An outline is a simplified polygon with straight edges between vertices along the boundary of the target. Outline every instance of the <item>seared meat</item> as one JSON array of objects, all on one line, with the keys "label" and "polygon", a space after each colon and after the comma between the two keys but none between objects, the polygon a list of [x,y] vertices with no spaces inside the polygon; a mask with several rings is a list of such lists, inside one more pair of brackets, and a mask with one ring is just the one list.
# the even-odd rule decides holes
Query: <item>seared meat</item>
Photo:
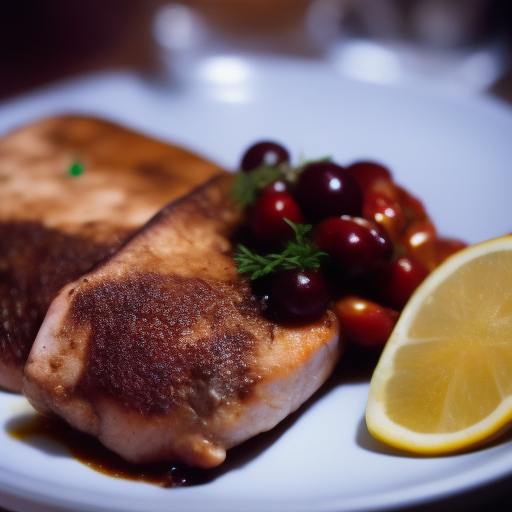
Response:
[{"label": "seared meat", "polygon": [[307,325],[281,326],[265,319],[260,301],[252,294],[249,282],[237,274],[230,238],[241,222],[241,215],[231,201],[231,175],[220,175],[189,195],[167,206],[112,257],[62,290],[51,306],[32,349],[25,370],[25,394],[36,409],[45,414],[57,414],[76,428],[98,437],[106,446],[133,463],[170,460],[206,468],[216,466],[224,460],[227,449],[275,425],[313,394],[329,376],[339,357],[338,328],[334,315],[330,311],[320,320]]},{"label": "seared meat", "polygon": [[[49,305],[62,286],[75,279],[118,249],[128,237],[168,202],[185,194],[193,188],[221,171],[218,166],[183,149],[161,143],[107,122],[90,118],[72,116],[47,119],[13,132],[0,139],[0,386],[13,391],[21,391],[23,368],[32,344]],[[83,166],[75,168],[75,176],[69,171],[75,161]]]}]

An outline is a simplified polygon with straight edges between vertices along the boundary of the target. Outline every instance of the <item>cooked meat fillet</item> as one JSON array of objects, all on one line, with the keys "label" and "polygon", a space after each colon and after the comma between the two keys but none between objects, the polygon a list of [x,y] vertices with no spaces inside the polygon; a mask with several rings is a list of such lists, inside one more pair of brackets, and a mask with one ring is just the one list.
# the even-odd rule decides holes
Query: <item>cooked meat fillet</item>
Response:
[{"label": "cooked meat fillet", "polygon": [[[119,248],[126,239],[168,202],[185,194],[220,171],[218,166],[183,149],[161,143],[102,120],[75,116],[45,119],[0,138],[0,387],[20,392],[22,383],[22,370],[32,344],[49,305],[62,286],[75,279]],[[71,175],[69,170],[74,162],[81,162],[83,174]]]},{"label": "cooked meat fillet", "polygon": [[102,443],[128,460],[136,463],[171,460],[205,468],[216,466],[224,460],[228,448],[274,426],[313,394],[330,374],[339,357],[338,328],[334,315],[329,311],[319,320],[307,325],[282,326],[265,319],[260,300],[253,295],[248,280],[238,275],[232,256],[230,237],[241,221],[241,216],[231,202],[231,175],[220,175],[189,195],[167,206],[118,252],[91,272],[65,287],[52,304],[31,351],[25,370],[25,394],[36,409],[45,414],[57,414],[78,429],[98,437]]}]

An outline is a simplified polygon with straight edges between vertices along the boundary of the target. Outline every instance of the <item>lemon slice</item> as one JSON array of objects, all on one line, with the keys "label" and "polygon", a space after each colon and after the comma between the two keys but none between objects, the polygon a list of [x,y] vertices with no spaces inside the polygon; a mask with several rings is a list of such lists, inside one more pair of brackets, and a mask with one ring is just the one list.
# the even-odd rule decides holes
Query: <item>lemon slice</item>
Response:
[{"label": "lemon slice", "polygon": [[440,454],[468,448],[488,440],[500,432],[512,422],[512,235],[474,245],[455,254],[429,275],[416,291],[405,308],[381,356],[371,381],[366,414],[367,425],[373,436],[395,447],[422,454]]}]

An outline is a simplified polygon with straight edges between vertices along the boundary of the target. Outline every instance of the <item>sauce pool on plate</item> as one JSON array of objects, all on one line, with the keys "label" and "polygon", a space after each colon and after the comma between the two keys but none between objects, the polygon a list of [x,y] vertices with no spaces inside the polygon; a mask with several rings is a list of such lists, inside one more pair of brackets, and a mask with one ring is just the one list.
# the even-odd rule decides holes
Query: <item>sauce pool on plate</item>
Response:
[{"label": "sauce pool on plate", "polygon": [[45,438],[64,446],[73,458],[94,470],[108,476],[146,483],[166,488],[196,485],[207,482],[210,477],[207,471],[169,462],[149,464],[132,464],[106,448],[95,438],[74,429],[59,419],[46,417],[38,414],[34,414],[10,429],[9,434],[14,438],[21,441],[27,441],[37,438]]}]

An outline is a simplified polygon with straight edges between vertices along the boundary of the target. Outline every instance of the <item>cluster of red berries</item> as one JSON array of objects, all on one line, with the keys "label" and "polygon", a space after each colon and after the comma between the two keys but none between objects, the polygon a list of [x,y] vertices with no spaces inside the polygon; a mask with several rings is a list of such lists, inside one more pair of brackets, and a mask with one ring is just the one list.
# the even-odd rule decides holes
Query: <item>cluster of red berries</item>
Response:
[{"label": "cluster of red berries", "polygon": [[[415,289],[433,268],[437,266],[448,256],[465,246],[461,241],[439,237],[421,202],[395,183],[389,169],[374,162],[360,161],[344,167],[327,159],[306,164],[288,180],[286,173],[260,190],[248,213],[247,239],[255,251],[276,251],[295,236],[293,227],[284,218],[297,225],[312,224],[311,237],[318,250],[328,255],[319,267],[288,269],[255,281],[255,290],[267,300],[270,312],[279,320],[313,319],[322,315],[329,306],[336,312],[345,339],[359,345],[379,347],[386,342],[402,309]],[[241,172],[250,173],[261,167],[291,169],[289,153],[283,146],[274,142],[264,141],[250,147],[244,155],[241,164]]]}]

